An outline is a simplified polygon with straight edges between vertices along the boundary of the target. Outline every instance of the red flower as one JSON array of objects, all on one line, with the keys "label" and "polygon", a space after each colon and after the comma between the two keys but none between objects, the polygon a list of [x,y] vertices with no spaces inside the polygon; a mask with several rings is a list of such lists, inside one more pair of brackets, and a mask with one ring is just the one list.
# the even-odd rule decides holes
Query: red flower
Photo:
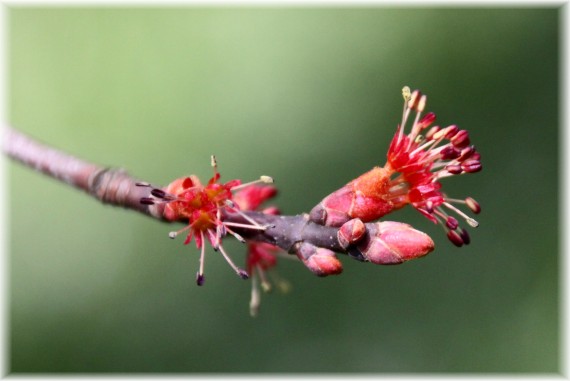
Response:
[{"label": "red flower", "polygon": [[[480,213],[480,205],[470,197],[463,200],[450,198],[441,190],[442,186],[440,182],[442,178],[477,172],[482,169],[480,155],[470,141],[468,132],[453,125],[443,128],[435,126],[428,130],[437,117],[431,112],[422,117],[427,98],[417,90],[411,93],[409,87],[404,87],[403,92],[405,102],[402,120],[389,147],[386,163],[383,168],[376,167],[346,185],[325,198],[311,211],[310,218],[317,223],[339,227],[355,217],[365,222],[373,221],[406,205],[410,204],[430,220],[443,226],[451,242],[458,246],[470,243],[468,232],[460,227],[457,219],[447,213],[452,212],[463,219],[472,227],[478,226],[477,222],[452,204],[464,204],[475,214]],[[404,130],[412,111],[416,112],[410,133],[405,134]]]},{"label": "red flower", "polygon": [[[477,227],[479,223],[452,204],[464,204],[475,214],[480,213],[480,205],[473,199],[468,197],[464,200],[453,199],[442,193],[440,179],[480,171],[482,167],[479,154],[471,143],[468,132],[460,129],[455,125],[444,127],[435,126],[428,129],[435,121],[436,115],[430,112],[421,118],[427,98],[418,91],[410,92],[409,88],[403,88],[405,102],[403,118],[390,145],[387,156],[388,160],[384,168],[390,176],[389,196],[395,210],[409,203],[421,213],[435,223],[439,223],[445,228],[448,237],[457,247],[470,242],[468,232],[460,227],[456,218],[447,214],[450,211],[461,217],[472,227]],[[410,131],[407,135],[403,132],[411,110],[417,112]]]},{"label": "red flower", "polygon": [[[184,244],[188,244],[194,239],[198,249],[201,249],[200,266],[196,279],[198,285],[203,285],[204,278],[205,239],[208,239],[215,251],[220,251],[228,263],[242,279],[248,279],[248,272],[236,266],[225,250],[222,244],[222,239],[228,232],[242,242],[246,242],[240,235],[233,231],[231,227],[236,227],[262,230],[267,227],[260,225],[242,213],[233,200],[234,196],[233,192],[258,182],[272,182],[271,177],[263,176],[258,180],[247,184],[242,184],[240,180],[232,180],[224,184],[217,183],[221,176],[217,170],[217,164],[214,156],[212,156],[212,166],[214,170],[214,175],[206,185],[202,185],[199,179],[193,175],[175,180],[164,189],[152,188],[151,193],[152,197],[141,198],[141,203],[145,204],[166,203],[163,214],[165,218],[171,221],[187,221],[188,225],[177,231],[169,233],[170,238],[175,238],[183,232],[187,232]],[[241,224],[224,221],[222,217],[224,211],[241,214],[250,224]],[[148,183],[138,183],[139,186],[152,187]]]}]

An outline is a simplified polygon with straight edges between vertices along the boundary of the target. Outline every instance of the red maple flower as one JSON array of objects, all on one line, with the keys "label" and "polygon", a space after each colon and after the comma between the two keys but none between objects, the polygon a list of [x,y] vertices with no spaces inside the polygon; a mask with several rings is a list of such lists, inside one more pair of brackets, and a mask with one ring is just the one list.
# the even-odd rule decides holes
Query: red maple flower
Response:
[{"label": "red maple flower", "polygon": [[[186,233],[184,244],[188,244],[194,239],[198,249],[201,249],[200,265],[196,278],[197,285],[203,285],[204,279],[205,240],[207,239],[215,250],[220,252],[231,267],[243,279],[248,279],[249,275],[247,271],[236,266],[222,245],[222,239],[228,232],[240,241],[246,243],[245,239],[231,229],[234,227],[264,230],[266,226],[260,225],[243,213],[233,200],[234,192],[259,182],[269,183],[273,181],[269,176],[263,176],[258,180],[242,185],[241,180],[232,180],[224,184],[218,183],[220,175],[217,169],[217,163],[213,155],[211,162],[215,175],[203,186],[197,176],[193,175],[175,180],[164,189],[154,188],[150,191],[153,197],[146,197],[141,199],[141,203],[148,204],[165,203],[163,215],[169,221],[187,221],[188,225],[183,228],[169,233],[170,238],[175,238],[182,233]],[[249,224],[244,224],[224,221],[223,216],[225,212],[237,213],[243,216]],[[146,183],[138,183],[139,186],[153,187]]]},{"label": "red maple flower", "polygon": [[[465,220],[471,227],[477,227],[479,223],[452,204],[465,204],[475,215],[481,211],[479,204],[471,197],[461,200],[449,198],[441,189],[440,179],[463,174],[479,172],[482,168],[479,154],[471,143],[468,132],[460,129],[455,125],[444,127],[435,126],[428,129],[434,122],[436,118],[435,114],[430,112],[421,118],[428,97],[417,90],[410,94],[409,88],[403,88],[405,102],[403,118],[390,145],[387,156],[388,160],[384,168],[390,176],[390,199],[395,209],[400,208],[408,203],[433,222],[443,225],[451,242],[458,246],[469,243],[470,239],[467,230],[460,228],[456,218],[449,215],[449,210]],[[409,134],[403,134],[411,110],[417,111]]]},{"label": "red maple flower", "polygon": [[[410,204],[430,220],[443,226],[450,241],[458,246],[469,243],[470,239],[466,230],[459,227],[458,219],[448,214],[449,210],[462,218],[472,227],[478,226],[478,222],[452,204],[464,204],[476,215],[481,210],[479,204],[469,196],[463,200],[450,198],[441,190],[442,186],[440,180],[446,177],[478,172],[482,169],[480,155],[470,141],[468,132],[453,125],[442,128],[436,125],[427,130],[434,122],[436,118],[435,114],[430,112],[421,118],[428,98],[417,90],[412,93],[406,86],[403,91],[405,101],[402,120],[389,147],[386,164],[382,167],[376,167],[326,197],[311,212],[311,220],[330,226],[340,226],[354,218],[358,218],[365,222],[373,221],[406,205]],[[405,135],[404,131],[412,110],[416,113],[410,132]]]}]

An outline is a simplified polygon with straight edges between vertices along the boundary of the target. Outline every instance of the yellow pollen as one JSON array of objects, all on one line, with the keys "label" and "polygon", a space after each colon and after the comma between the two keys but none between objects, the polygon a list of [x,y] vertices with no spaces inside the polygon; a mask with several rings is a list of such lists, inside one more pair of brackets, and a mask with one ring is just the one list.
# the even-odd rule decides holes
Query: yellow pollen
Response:
[{"label": "yellow pollen", "polygon": [[404,86],[402,90],[402,94],[405,101],[406,102],[408,102],[411,98],[411,91],[409,87],[408,86]]}]

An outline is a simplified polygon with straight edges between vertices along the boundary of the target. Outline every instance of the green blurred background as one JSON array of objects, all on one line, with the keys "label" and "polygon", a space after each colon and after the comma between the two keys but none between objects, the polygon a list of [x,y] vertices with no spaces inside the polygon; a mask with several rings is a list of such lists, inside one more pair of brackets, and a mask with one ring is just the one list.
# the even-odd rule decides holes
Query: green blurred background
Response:
[{"label": "green blurred background", "polygon": [[[401,87],[407,84],[428,94],[428,109],[435,112],[441,125],[456,124],[467,129],[482,156],[484,171],[443,182],[448,195],[460,197],[471,195],[481,203],[480,228],[471,231],[472,245],[459,249],[448,242],[442,230],[410,208],[390,215],[391,219],[410,223],[434,237],[437,250],[426,258],[391,268],[343,259],[345,270],[341,277],[317,278],[296,261],[281,261],[277,272],[293,284],[291,293],[263,295],[260,316],[252,319],[247,311],[251,284],[236,277],[220,256],[210,251],[206,263],[207,283],[202,289],[195,286],[198,252],[167,236],[172,227],[129,211],[100,204],[81,193],[16,164],[8,163],[9,347],[8,364],[11,372],[182,372],[186,373],[329,372],[558,372],[560,367],[559,268],[559,110],[560,8],[403,8],[320,7],[36,8],[8,8],[8,116],[12,126],[78,156],[100,164],[125,167],[135,176],[161,185],[189,173],[210,177],[209,154],[216,153],[223,179],[253,179],[264,173],[275,177],[281,193],[276,201],[286,215],[308,212],[322,197],[375,165],[384,165],[387,146],[402,113]],[[244,249],[237,242],[226,243],[236,262],[243,262]]]}]

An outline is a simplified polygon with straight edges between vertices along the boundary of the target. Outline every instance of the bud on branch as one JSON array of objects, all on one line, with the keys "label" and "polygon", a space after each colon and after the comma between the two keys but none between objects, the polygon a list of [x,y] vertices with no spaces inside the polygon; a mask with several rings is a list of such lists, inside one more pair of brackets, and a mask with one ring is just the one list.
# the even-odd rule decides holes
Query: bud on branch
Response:
[{"label": "bud on branch", "polygon": [[[155,198],[166,198],[166,191],[132,177],[125,171],[121,169],[105,168],[82,160],[39,142],[12,128],[5,127],[3,150],[10,157],[33,169],[84,191],[101,202],[134,210],[164,222],[174,222],[167,211],[168,203],[156,203]],[[338,227],[324,226],[310,221],[308,214],[292,216],[283,216],[253,211],[245,211],[240,213],[224,212],[223,221],[232,224],[248,224],[251,219],[266,229],[254,230],[238,226],[231,229],[246,240],[269,243],[291,253],[316,263],[318,258],[307,247],[324,249],[357,257],[361,260],[374,257],[369,247],[365,250],[370,254],[354,255],[360,247],[347,245]],[[431,238],[427,244],[422,244],[415,256],[408,253],[407,258],[423,256],[433,250]],[[369,233],[382,235],[387,233],[378,229],[376,223],[366,223],[365,228]],[[322,270],[319,275],[326,275],[340,272],[339,268],[334,271]],[[323,254],[321,249],[318,254]]]},{"label": "bud on branch", "polygon": [[[196,175],[179,178],[164,187],[158,187],[131,177],[121,169],[105,168],[86,162],[41,143],[9,127],[5,128],[3,149],[8,156],[38,171],[84,191],[102,202],[132,209],[164,222],[182,222],[186,226],[168,234],[171,239],[184,234],[184,245],[194,241],[200,252],[200,263],[195,282],[200,286],[205,282],[204,268],[205,248],[207,242],[222,255],[239,278],[252,280],[251,313],[255,315],[259,307],[260,295],[258,285],[267,292],[272,287],[265,273],[276,264],[279,248],[299,259],[310,271],[319,276],[340,274],[343,266],[334,253],[342,253],[360,261],[384,265],[398,264],[424,256],[435,248],[430,237],[404,223],[376,220],[407,205],[412,206],[431,221],[442,226],[449,240],[456,246],[468,245],[471,240],[469,234],[449,212],[462,219],[471,227],[478,227],[478,222],[456,206],[461,204],[477,215],[482,209],[473,198],[457,199],[448,197],[442,190],[440,179],[479,172],[482,168],[480,155],[471,143],[468,132],[452,124],[446,127],[432,126],[437,118],[431,111],[422,116],[428,97],[405,86],[403,116],[387,152],[387,160],[383,167],[376,166],[327,196],[307,214],[282,217],[275,205],[260,210],[261,205],[277,193],[272,177],[266,176],[244,184],[239,178],[221,184],[216,157],[210,157],[214,175],[203,185]],[[238,267],[223,246],[223,238],[229,235],[247,245],[246,270]],[[408,133],[404,132],[413,111],[415,115]]]}]

